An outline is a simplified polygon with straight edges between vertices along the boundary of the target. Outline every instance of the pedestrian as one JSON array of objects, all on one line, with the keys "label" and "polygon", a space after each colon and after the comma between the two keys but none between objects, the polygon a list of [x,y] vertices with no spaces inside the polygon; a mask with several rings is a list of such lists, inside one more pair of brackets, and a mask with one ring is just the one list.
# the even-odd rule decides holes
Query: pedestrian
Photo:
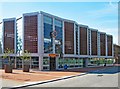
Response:
[{"label": "pedestrian", "polygon": [[106,63],[103,65],[106,66]]}]

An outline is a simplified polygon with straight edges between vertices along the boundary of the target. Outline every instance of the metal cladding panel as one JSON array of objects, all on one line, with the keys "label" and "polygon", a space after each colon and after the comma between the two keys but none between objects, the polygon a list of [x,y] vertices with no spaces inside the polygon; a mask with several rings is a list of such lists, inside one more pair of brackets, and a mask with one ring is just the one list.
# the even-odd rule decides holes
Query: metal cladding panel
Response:
[{"label": "metal cladding panel", "polygon": [[81,27],[79,28],[80,32],[80,55],[87,55],[87,28],[83,27]]},{"label": "metal cladding panel", "polygon": [[91,55],[97,55],[98,54],[97,51],[98,53],[97,48],[98,50],[97,45],[97,31],[92,31],[91,29]]},{"label": "metal cladding panel", "polygon": [[113,40],[112,36],[107,35],[107,45],[108,49],[107,47],[108,51],[107,49],[108,53],[108,56],[112,56],[112,46]]},{"label": "metal cladding panel", "polygon": [[14,52],[14,47],[15,49],[14,45],[15,47],[14,41],[15,43],[15,20],[10,20],[2,22],[4,23],[3,26],[4,24],[3,28],[4,26],[3,30],[4,28],[3,32],[4,30],[3,34],[4,40],[4,51],[8,48]]},{"label": "metal cladding panel", "polygon": [[100,46],[101,56],[106,56],[106,34],[104,34],[100,33]]},{"label": "metal cladding panel", "polygon": [[74,23],[68,22],[64,22],[64,28],[65,32],[64,30],[65,34],[65,54],[74,54]]},{"label": "metal cladding panel", "polygon": [[37,15],[32,15],[30,16],[24,16],[24,50],[28,50],[28,52],[33,53],[38,53],[38,19]]}]

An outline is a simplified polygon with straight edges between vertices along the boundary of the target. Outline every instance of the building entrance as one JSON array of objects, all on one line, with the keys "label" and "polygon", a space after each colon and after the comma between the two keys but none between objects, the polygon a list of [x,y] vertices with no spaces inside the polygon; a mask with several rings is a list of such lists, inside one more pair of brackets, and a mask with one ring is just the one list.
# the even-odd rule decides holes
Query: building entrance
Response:
[{"label": "building entrance", "polygon": [[56,57],[50,57],[50,70],[52,71],[56,70]]}]

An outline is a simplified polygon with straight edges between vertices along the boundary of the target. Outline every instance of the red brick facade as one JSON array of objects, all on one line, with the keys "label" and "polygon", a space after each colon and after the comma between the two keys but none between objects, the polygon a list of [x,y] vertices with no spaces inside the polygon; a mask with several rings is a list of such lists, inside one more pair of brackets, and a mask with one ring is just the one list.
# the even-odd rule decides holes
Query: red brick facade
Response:
[{"label": "red brick facade", "polygon": [[101,56],[106,56],[106,34],[101,33],[100,36],[100,48]]},{"label": "red brick facade", "polygon": [[38,21],[37,23],[38,19],[37,15],[32,15],[34,16],[24,16],[24,50],[28,50],[28,52],[33,53],[37,53],[38,51],[38,23],[37,25]]},{"label": "red brick facade", "polygon": [[64,22],[64,26],[65,38],[65,54],[74,54],[74,23],[66,22]]},{"label": "red brick facade", "polygon": [[108,51],[107,49],[108,53],[108,56],[112,56],[112,45],[113,41],[112,38],[113,40],[112,36],[108,35],[107,36],[107,47]]},{"label": "red brick facade", "polygon": [[4,31],[3,29],[4,33],[3,35],[4,39],[4,43],[3,41],[4,45],[4,47],[3,45],[4,49],[3,47],[4,51],[8,48],[14,52],[15,44],[14,45],[15,39],[15,20],[11,20],[9,21],[4,21],[3,24],[4,29],[3,27]]},{"label": "red brick facade", "polygon": [[95,31],[91,30],[91,55],[97,55],[98,51],[96,50],[98,50],[97,45],[97,31]]},{"label": "red brick facade", "polygon": [[87,47],[87,28],[83,27],[81,27],[79,28],[80,32],[80,55],[87,55],[87,50],[88,52]]}]

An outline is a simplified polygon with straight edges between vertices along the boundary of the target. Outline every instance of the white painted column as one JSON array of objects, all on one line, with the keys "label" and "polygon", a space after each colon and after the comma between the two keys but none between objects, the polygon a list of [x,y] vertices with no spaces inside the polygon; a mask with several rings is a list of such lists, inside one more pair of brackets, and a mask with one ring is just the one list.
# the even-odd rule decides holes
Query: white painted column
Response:
[{"label": "white painted column", "polygon": [[13,20],[15,21],[14,26],[14,32],[15,30],[14,37],[14,48],[15,60],[15,68],[17,68],[17,66],[16,56],[17,52],[17,25],[16,18]]},{"label": "white painted column", "polygon": [[62,51],[64,55],[65,53],[65,35],[64,31],[65,33],[64,28],[64,21],[62,21],[63,26],[62,27],[62,32],[63,36],[62,37],[62,44],[63,46],[62,47]]},{"label": "white painted column", "polygon": [[44,44],[43,46],[44,42],[44,31],[43,27],[44,29],[43,22],[43,16],[40,12],[38,15],[38,47],[39,61],[39,70],[43,70],[43,58],[44,48]]},{"label": "white painted column", "polygon": [[14,19],[15,23],[14,24],[14,32],[15,30],[14,37],[14,52],[16,55],[17,51],[17,28],[16,23],[16,19]]},{"label": "white painted column", "polygon": [[38,43],[37,42],[38,46],[37,49],[38,47],[38,54],[40,54],[41,48],[41,41],[42,43],[41,39],[42,41],[41,36],[41,31],[42,33],[41,28],[42,28],[41,24],[40,20],[41,22],[41,14],[38,14],[38,41],[37,39]]},{"label": "white painted column", "polygon": [[23,34],[22,39],[22,51],[24,51],[24,14],[23,16],[22,19],[23,17],[22,26],[22,36]]},{"label": "white painted column", "polygon": [[100,56],[100,34],[101,33],[97,32],[97,41],[98,53],[99,58]]},{"label": "white painted column", "polygon": [[[52,40],[53,38],[53,54],[55,54],[55,38],[53,36]],[[55,19],[53,17],[53,32],[55,29],[55,20],[54,22]]]},{"label": "white painted column", "polygon": [[74,22],[74,55],[76,55],[76,26]]},{"label": "white painted column", "polygon": [[89,31],[87,26],[87,55],[89,55],[89,33],[88,35]]},{"label": "white painted column", "polygon": [[90,57],[91,55],[91,50],[92,52],[91,43],[92,45],[91,38],[91,30],[89,28],[89,36],[90,34],[89,38],[90,36],[89,40],[90,38],[89,43],[90,47],[89,45],[90,49],[89,47],[90,53]]},{"label": "white painted column", "polygon": [[107,40],[107,33],[106,35],[106,58],[108,55],[108,46],[107,43],[108,45]]},{"label": "white painted column", "polygon": [[59,57],[56,57],[56,70],[60,69],[58,67],[58,61]]}]

